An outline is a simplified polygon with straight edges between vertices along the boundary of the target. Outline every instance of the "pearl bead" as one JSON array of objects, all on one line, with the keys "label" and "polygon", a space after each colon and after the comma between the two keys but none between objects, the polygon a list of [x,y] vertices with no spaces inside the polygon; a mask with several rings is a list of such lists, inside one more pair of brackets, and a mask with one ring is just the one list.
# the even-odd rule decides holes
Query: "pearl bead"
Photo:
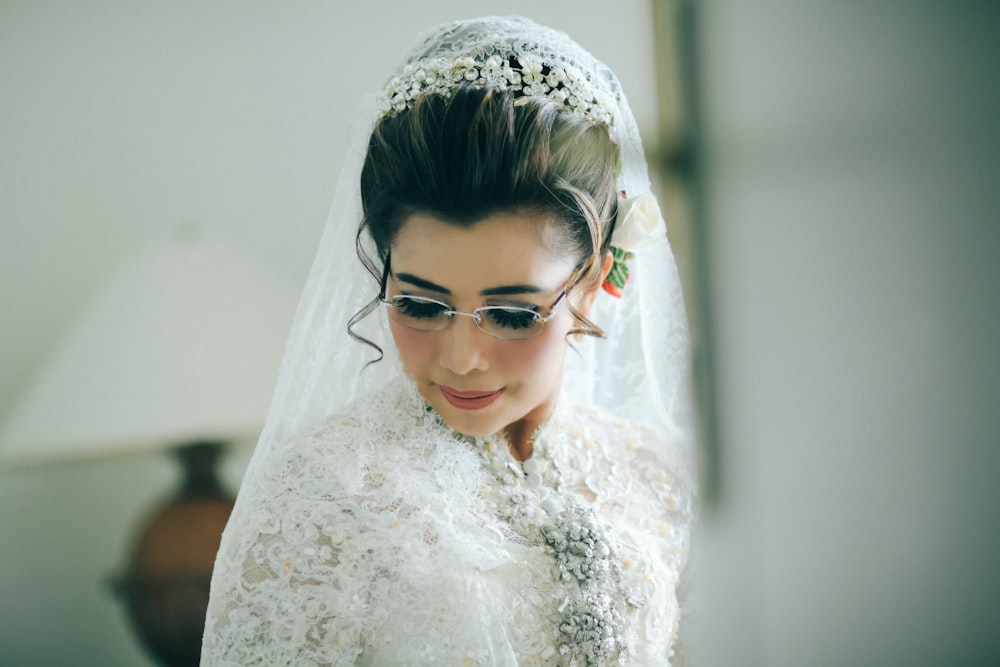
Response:
[{"label": "pearl bead", "polygon": [[536,474],[540,473],[540,468],[537,460],[533,458],[529,458],[523,462],[522,466],[525,473],[530,475],[531,474]]}]

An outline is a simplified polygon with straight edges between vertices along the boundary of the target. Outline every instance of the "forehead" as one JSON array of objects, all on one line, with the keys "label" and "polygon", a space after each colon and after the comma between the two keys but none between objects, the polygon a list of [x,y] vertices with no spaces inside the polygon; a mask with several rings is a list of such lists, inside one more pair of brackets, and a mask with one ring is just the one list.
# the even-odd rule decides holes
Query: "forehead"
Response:
[{"label": "forehead", "polygon": [[531,284],[547,290],[561,286],[575,266],[575,258],[559,251],[559,228],[550,215],[536,212],[496,213],[467,227],[462,227],[425,214],[414,214],[404,222],[391,247],[393,271],[413,274],[439,284],[454,292],[473,291],[511,284]]}]

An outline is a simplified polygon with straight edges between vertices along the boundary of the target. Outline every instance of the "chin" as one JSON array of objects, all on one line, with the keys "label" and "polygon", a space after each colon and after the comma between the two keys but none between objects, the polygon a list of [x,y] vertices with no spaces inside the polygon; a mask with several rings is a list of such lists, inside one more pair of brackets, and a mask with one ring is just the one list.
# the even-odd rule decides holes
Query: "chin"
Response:
[{"label": "chin", "polygon": [[439,398],[439,400],[431,403],[434,408],[444,421],[454,430],[464,435],[483,438],[491,436],[504,429],[510,420],[504,417],[510,413],[496,404],[480,410],[465,410],[458,408]]},{"label": "chin", "polygon": [[478,437],[488,437],[503,429],[505,425],[497,423],[497,419],[484,416],[455,414],[456,410],[449,405],[440,406],[432,405],[444,421],[455,431],[467,436]]},{"label": "chin", "polygon": [[475,437],[488,437],[500,431],[507,426],[508,421],[504,421],[504,414],[509,413],[509,406],[505,406],[507,396],[502,396],[494,404],[475,410],[463,409],[453,405],[444,398],[436,385],[419,383],[418,388],[423,397],[445,423],[453,430],[463,435]]}]

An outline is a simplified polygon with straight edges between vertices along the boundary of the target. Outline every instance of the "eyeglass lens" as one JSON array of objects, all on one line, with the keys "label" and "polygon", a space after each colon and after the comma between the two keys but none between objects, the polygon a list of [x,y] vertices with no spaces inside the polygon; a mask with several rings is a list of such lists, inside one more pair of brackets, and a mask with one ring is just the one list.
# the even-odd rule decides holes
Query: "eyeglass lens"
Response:
[{"label": "eyeglass lens", "polygon": [[[543,329],[545,321],[536,311],[514,306],[487,306],[476,309],[473,313],[456,313],[460,316],[475,316],[477,326],[485,333],[493,337],[509,340],[527,339],[536,335]],[[437,331],[445,328],[456,314],[448,305],[429,298],[405,295],[398,295],[388,299],[389,311],[392,318],[406,327],[423,331]]]}]

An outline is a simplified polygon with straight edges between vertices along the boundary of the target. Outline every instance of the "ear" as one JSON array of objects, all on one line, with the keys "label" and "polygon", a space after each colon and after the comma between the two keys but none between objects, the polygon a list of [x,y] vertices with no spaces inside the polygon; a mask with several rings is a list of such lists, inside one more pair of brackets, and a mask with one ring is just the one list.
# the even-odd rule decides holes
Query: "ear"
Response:
[{"label": "ear", "polygon": [[601,275],[601,283],[606,279],[613,267],[614,260],[613,256],[611,252],[607,252],[603,260],[602,270]]},{"label": "ear", "polygon": [[610,272],[613,266],[613,255],[608,251],[603,259],[600,278],[581,292],[577,308],[584,317],[589,317],[594,302],[601,288],[601,285]]}]

